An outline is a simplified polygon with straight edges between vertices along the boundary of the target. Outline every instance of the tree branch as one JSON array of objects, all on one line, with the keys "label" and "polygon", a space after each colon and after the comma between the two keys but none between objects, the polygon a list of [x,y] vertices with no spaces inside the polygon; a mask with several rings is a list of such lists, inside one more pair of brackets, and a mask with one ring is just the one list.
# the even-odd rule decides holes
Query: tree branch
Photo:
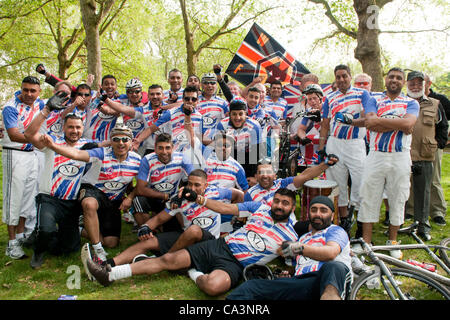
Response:
[{"label": "tree branch", "polygon": [[326,10],[325,15],[328,17],[332,24],[334,24],[338,29],[341,32],[352,38],[356,39],[357,37],[357,33],[346,28],[336,19],[333,14],[331,8],[329,4],[326,0],[308,0],[316,4],[322,4],[325,8]]},{"label": "tree branch", "polygon": [[232,54],[236,53],[235,52],[231,50],[229,49],[231,48],[221,47],[214,47],[208,46],[210,47],[205,47],[205,49],[220,50],[227,51]]},{"label": "tree branch", "polygon": [[6,15],[0,16],[0,20],[5,19],[14,19],[18,18],[25,17],[37,11],[42,8],[48,3],[54,1],[52,0],[48,0],[46,1],[37,7],[28,11],[28,12],[22,14],[18,14]]},{"label": "tree branch", "polygon": [[118,15],[122,10],[124,7],[127,0],[123,0],[119,6],[119,7],[115,12],[112,17],[108,19],[106,18],[104,22],[100,28],[99,33],[101,35],[102,35],[112,22]]},{"label": "tree branch", "polygon": [[413,30],[401,30],[397,31],[393,30],[387,30],[381,31],[380,29],[380,33],[394,33],[392,34],[399,33],[413,33],[432,32],[438,32],[447,33],[446,31],[450,29],[450,26],[448,26],[443,29],[437,29],[431,28],[431,29]]},{"label": "tree branch", "polygon": [[41,60],[46,59],[49,57],[44,57],[30,56],[32,57],[27,57],[20,59],[15,62],[10,63],[5,65],[0,66],[0,69],[12,66],[19,64],[24,61],[32,59],[37,59]]}]

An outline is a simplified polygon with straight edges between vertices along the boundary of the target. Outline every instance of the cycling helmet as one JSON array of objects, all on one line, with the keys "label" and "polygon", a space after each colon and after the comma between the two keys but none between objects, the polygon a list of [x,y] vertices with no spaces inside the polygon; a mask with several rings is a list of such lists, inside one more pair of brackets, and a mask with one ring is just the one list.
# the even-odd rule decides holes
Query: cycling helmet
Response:
[{"label": "cycling helmet", "polygon": [[306,87],[306,88],[303,92],[303,94],[317,93],[318,94],[322,96],[323,96],[323,92],[320,86],[321,85],[315,84],[311,84]]},{"label": "cycling helmet", "polygon": [[110,133],[111,138],[118,135],[125,135],[129,137],[131,139],[133,139],[133,133],[131,129],[126,126],[122,123],[118,123],[111,131],[111,135]]},{"label": "cycling helmet", "polygon": [[141,81],[137,78],[134,78],[130,80],[126,83],[126,89],[142,88],[143,86]]},{"label": "cycling helmet", "polygon": [[213,73],[206,73],[202,75],[201,83],[202,82],[213,81],[217,81],[217,76]]},{"label": "cycling helmet", "polygon": [[273,280],[274,278],[273,274],[271,270],[268,266],[259,264],[251,264],[245,267],[243,272],[244,280],[246,281],[254,279],[264,279]]},{"label": "cycling helmet", "polygon": [[230,112],[234,110],[242,110],[246,111],[247,109],[247,103],[242,99],[234,99],[230,102],[229,107]]}]

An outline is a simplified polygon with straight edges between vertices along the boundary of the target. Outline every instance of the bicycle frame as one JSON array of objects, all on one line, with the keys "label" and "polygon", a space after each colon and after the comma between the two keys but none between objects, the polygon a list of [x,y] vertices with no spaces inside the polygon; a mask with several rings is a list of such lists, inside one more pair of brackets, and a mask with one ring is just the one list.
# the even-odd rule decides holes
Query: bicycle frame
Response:
[{"label": "bicycle frame", "polygon": [[[406,262],[381,253],[375,253],[375,251],[403,250],[410,250],[417,249],[430,250],[430,248],[444,248],[448,250],[449,249],[439,245],[413,244],[407,245],[394,245],[376,246],[370,247],[376,257],[385,262],[391,265],[407,269],[414,270],[425,276],[427,276],[437,281],[446,286],[450,287],[450,278],[446,277],[422,268],[417,266],[412,265]],[[442,268],[450,275],[448,269],[438,257],[433,253],[434,256],[436,256],[436,262],[440,262],[439,264],[444,266],[446,268]]]},{"label": "bicycle frame", "polygon": [[294,116],[296,117],[286,119],[285,127],[281,130],[279,144],[278,143],[279,160],[280,166],[277,175],[282,178],[286,178],[288,176],[289,168],[288,170],[289,160],[295,155],[300,153],[299,147],[295,150],[291,152],[290,149],[290,128],[292,124],[297,119],[308,115],[309,114],[305,111],[299,112]]},{"label": "bicycle frame", "polygon": [[385,279],[384,280],[383,275],[387,276],[389,282],[402,300],[408,300],[408,299],[401,290],[399,286],[395,280],[390,270],[386,265],[371,248],[368,244],[363,241],[358,241],[362,246],[364,250],[365,254],[367,254],[374,264],[380,268],[374,272],[378,272],[378,275],[381,282],[386,291],[392,300],[395,300],[396,298],[393,293]]}]

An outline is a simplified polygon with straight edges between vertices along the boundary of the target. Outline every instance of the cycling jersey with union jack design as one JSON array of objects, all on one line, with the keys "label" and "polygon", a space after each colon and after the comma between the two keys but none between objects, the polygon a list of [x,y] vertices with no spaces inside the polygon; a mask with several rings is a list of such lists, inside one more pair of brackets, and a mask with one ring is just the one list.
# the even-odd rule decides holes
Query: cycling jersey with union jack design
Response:
[{"label": "cycling jersey with union jack design", "polygon": [[215,128],[220,121],[224,118],[228,112],[228,103],[223,99],[219,97],[215,96],[208,100],[202,95],[200,95],[198,105],[197,103],[196,110],[202,115],[203,125],[203,129],[204,131],[211,128]]},{"label": "cycling jersey with union jack design", "polygon": [[296,189],[293,183],[294,177],[286,177],[288,178],[281,179],[281,178],[274,181],[272,187],[268,190],[263,188],[258,184],[250,188],[246,193],[244,197],[244,201],[253,201],[265,204],[271,207],[274,195],[277,190],[281,188],[287,188],[291,190],[295,191]]},{"label": "cycling jersey with union jack design", "polygon": [[348,125],[334,120],[337,113],[339,112],[352,115],[354,120],[360,118],[364,110],[372,99],[374,104],[375,99],[371,97],[368,91],[351,86],[344,95],[338,90],[330,93],[326,98],[322,108],[323,118],[331,118],[330,125],[330,135],[339,139],[363,139],[366,134],[366,127],[357,127],[352,125]]},{"label": "cycling jersey with union jack design", "polygon": [[[45,156],[45,162],[43,165],[43,171],[40,177],[39,186],[39,192],[50,195],[62,200],[76,200],[80,185],[80,181],[86,167],[86,163],[82,161],[73,160],[56,153],[52,149],[46,148],[42,150]],[[64,138],[65,137],[50,135],[50,136],[58,146],[69,146]],[[94,141],[82,138],[72,147],[79,149],[86,143],[92,142]]]},{"label": "cycling jersey with union jack design", "polygon": [[30,143],[23,143],[15,142],[11,141],[8,134],[6,130],[13,128],[17,128],[20,133],[24,133],[26,128],[28,127],[32,120],[37,114],[45,105],[44,101],[37,98],[34,102],[32,106],[27,105],[20,101],[18,97],[21,93],[20,91],[15,93],[15,97],[9,100],[5,105],[2,111],[2,116],[4,124],[5,132],[2,141],[2,146],[20,150],[33,150],[33,145]]},{"label": "cycling jersey with union jack design", "polygon": [[[419,105],[417,101],[405,96],[402,94],[393,101],[385,94],[379,97],[376,105],[367,107],[366,113],[372,112],[376,113],[377,116],[383,118],[402,118],[407,114],[411,114],[418,117],[419,109]],[[382,133],[380,132],[370,131],[370,150],[374,151],[391,152],[401,152],[410,150],[412,135],[407,135],[402,131],[396,130]]]},{"label": "cycling jersey with union jack design", "polygon": [[[343,263],[351,270],[350,246],[348,236],[344,229],[336,225],[332,225],[313,234],[309,232],[300,237],[299,242],[305,245],[317,247],[325,246],[328,242],[332,241],[338,244],[341,249],[339,255],[332,261],[339,261]],[[297,276],[311,272],[318,271],[325,262],[317,261],[299,254],[296,258],[295,276]]]},{"label": "cycling jersey with union jack design", "polygon": [[120,200],[124,193],[128,185],[138,173],[140,164],[141,157],[137,153],[129,152],[126,160],[119,162],[114,154],[112,147],[107,147],[88,150],[90,158],[89,163],[93,164],[88,170],[81,182],[91,184],[103,192],[111,200]]},{"label": "cycling jersey with union jack design", "polygon": [[284,241],[296,241],[298,237],[294,227],[296,222],[295,215],[291,214],[286,222],[275,222],[271,216],[271,207],[261,203],[255,202],[246,202],[237,204],[239,212],[247,212],[250,214],[245,225],[232,233],[226,236],[225,240],[234,256],[244,267],[254,263],[265,264],[271,261],[277,257],[277,250]]},{"label": "cycling jersey with union jack design", "polygon": [[183,159],[183,153],[173,152],[171,161],[169,163],[165,164],[160,161],[156,153],[151,153],[142,158],[137,179],[147,182],[148,187],[160,192],[168,193],[171,198],[177,193],[179,184],[181,180],[186,180],[189,173],[193,170],[193,166]]},{"label": "cycling jersey with union jack design", "polygon": [[[166,209],[166,212],[173,216],[178,212],[182,212],[183,221],[185,230],[193,224],[205,229],[218,239],[220,235],[221,215],[218,213],[209,209],[205,206],[198,205],[196,202],[191,202],[184,199],[180,208],[172,211]],[[226,200],[231,201],[232,195],[232,191],[228,189],[220,188],[209,184],[205,191],[204,198],[220,201]]]}]

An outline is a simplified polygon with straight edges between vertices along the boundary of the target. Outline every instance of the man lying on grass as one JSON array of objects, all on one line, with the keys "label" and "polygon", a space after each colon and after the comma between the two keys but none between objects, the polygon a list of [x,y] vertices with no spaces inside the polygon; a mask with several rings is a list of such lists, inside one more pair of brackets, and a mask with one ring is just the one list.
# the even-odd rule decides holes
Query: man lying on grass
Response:
[{"label": "man lying on grass", "polygon": [[[181,250],[167,253],[158,258],[146,259],[138,262],[112,267],[108,264],[98,265],[91,258],[86,262],[91,274],[104,286],[110,285],[113,281],[141,274],[153,274],[167,270],[171,271],[192,268],[189,272],[190,276],[201,290],[212,296],[219,295],[238,285],[244,268],[248,265],[253,263],[266,264],[278,256],[277,251],[283,241],[296,241],[298,236],[294,229],[295,219],[296,194],[290,190],[282,188],[275,192],[271,208],[263,203],[251,202],[228,204],[193,194],[186,194],[187,197],[191,196],[196,203],[221,214],[230,214],[242,217],[247,217],[247,222],[243,227],[222,238],[200,242]],[[331,157],[326,161],[330,164],[337,162],[336,158]]]}]

